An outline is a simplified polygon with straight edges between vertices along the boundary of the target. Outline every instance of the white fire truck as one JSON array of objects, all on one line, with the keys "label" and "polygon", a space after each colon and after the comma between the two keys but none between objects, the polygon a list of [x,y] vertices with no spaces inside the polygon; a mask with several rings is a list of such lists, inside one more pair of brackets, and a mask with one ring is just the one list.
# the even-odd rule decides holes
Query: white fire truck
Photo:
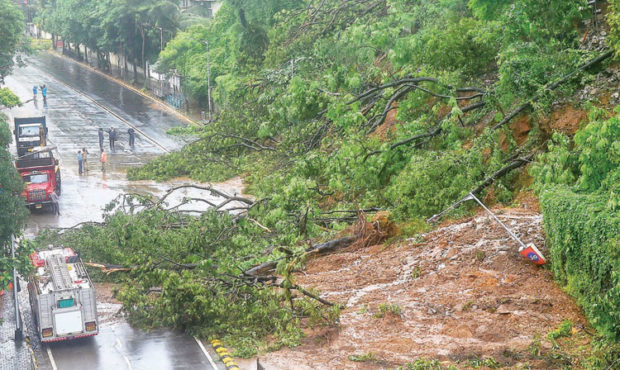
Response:
[{"label": "white fire truck", "polygon": [[30,258],[36,270],[29,278],[28,287],[30,302],[38,333],[43,342],[50,342],[74,339],[98,334],[98,323],[96,307],[96,300],[94,287],[80,258],[71,248],[54,248],[33,253]]}]

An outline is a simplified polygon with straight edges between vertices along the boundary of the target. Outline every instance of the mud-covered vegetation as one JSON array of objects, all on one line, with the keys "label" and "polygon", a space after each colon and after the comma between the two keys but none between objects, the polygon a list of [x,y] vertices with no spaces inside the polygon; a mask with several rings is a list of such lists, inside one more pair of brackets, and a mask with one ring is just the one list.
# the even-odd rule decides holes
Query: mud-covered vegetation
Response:
[{"label": "mud-covered vegetation", "polygon": [[[618,45],[618,29],[593,25],[587,1],[481,0],[408,1],[404,0],[270,0],[261,2],[238,0],[225,2],[214,20],[181,30],[159,56],[160,69],[176,69],[189,81],[187,95],[205,104],[207,95],[205,41],[209,41],[217,120],[192,131],[200,138],[177,153],[166,155],[128,174],[131,179],[187,177],[202,181],[219,181],[241,173],[250,184],[248,191],[258,200],[242,218],[211,212],[196,219],[156,207],[134,214],[125,207],[112,207],[103,227],[90,226],[63,234],[59,241],[80,247],[89,260],[132,267],[119,294],[134,320],[150,325],[171,325],[206,335],[222,335],[243,355],[301,342],[300,326],[337,324],[338,302],[321,302],[295,283],[291,272],[302,267],[310,245],[350,233],[351,222],[362,224],[355,210],[386,210],[402,235],[410,235],[430,227],[423,221],[472,191],[489,201],[510,204],[518,192],[527,189],[520,168],[533,162],[534,189],[541,195],[551,254],[551,266],[557,278],[577,298],[595,327],[612,343],[618,339],[619,264],[617,244],[618,124],[611,107],[598,100],[574,102],[575,108],[593,111],[575,137],[554,134],[542,123],[550,114],[556,101],[568,98],[608,66]],[[611,47],[588,48],[586,38],[604,27]],[[248,275],[248,268],[270,261],[277,272]],[[517,134],[516,119],[529,116],[530,126]],[[618,16],[610,6],[607,11],[611,27],[618,27]],[[381,235],[375,242],[387,239],[389,231],[374,230]],[[462,208],[451,214],[458,217],[468,210]]]}]

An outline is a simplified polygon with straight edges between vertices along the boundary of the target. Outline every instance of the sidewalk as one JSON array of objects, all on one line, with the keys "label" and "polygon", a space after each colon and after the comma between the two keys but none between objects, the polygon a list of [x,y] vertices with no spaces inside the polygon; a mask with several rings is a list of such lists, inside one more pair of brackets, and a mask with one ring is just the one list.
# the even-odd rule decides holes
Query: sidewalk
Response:
[{"label": "sidewalk", "polygon": [[0,315],[2,322],[0,329],[0,370],[18,370],[35,369],[34,361],[27,343],[23,340],[17,343],[15,341],[15,331],[16,327],[15,318],[15,311],[13,290],[6,291],[4,295],[0,296]]},{"label": "sidewalk", "polygon": [[145,83],[141,73],[137,75],[138,80],[137,85],[132,84],[133,74],[129,73],[132,77],[128,80],[122,78],[120,71],[116,68],[111,68],[111,72],[105,72],[88,63],[76,59],[68,55],[63,54],[56,49],[52,49],[47,51],[58,57],[79,65],[87,69],[119,84],[151,100],[169,112],[185,122],[198,126],[200,125],[200,117],[192,117],[178,110],[164,101],[156,97],[147,91],[144,91],[141,87]]}]

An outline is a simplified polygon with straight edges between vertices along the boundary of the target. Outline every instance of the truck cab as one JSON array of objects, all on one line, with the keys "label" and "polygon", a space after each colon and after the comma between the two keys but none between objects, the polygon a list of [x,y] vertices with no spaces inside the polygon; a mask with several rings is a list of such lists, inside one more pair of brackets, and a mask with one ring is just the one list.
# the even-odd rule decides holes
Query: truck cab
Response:
[{"label": "truck cab", "polygon": [[14,132],[18,156],[20,157],[33,150],[33,148],[46,145],[47,131],[45,115],[41,117],[36,117],[14,118]]},{"label": "truck cab", "polygon": [[53,156],[51,152],[41,152],[39,153],[33,153],[21,159],[15,161],[16,168],[25,184],[24,192],[21,195],[26,201],[27,206],[31,209],[36,208],[41,208],[45,205],[53,203],[52,194],[54,191],[58,197],[61,193],[61,177],[58,162]]}]

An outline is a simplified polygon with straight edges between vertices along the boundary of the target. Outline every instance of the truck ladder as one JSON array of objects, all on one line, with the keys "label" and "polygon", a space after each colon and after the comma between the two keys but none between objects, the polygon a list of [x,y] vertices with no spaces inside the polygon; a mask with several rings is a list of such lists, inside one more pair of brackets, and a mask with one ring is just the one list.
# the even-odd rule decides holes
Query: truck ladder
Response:
[{"label": "truck ladder", "polygon": [[73,288],[73,282],[68,270],[65,260],[64,256],[57,254],[52,254],[46,259],[46,263],[51,271],[52,280],[54,285],[55,290],[59,291]]}]

